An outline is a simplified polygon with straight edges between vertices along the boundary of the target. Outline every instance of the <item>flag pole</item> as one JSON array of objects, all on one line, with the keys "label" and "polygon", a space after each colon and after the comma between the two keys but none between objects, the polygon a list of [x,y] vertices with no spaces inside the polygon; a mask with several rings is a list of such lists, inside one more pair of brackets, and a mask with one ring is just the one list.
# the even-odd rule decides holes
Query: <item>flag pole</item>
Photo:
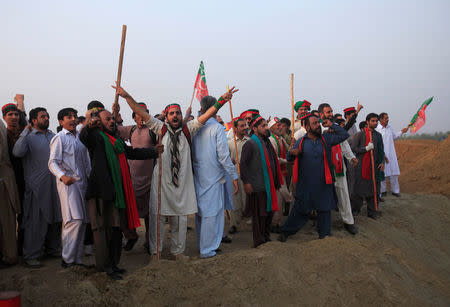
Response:
[{"label": "flag pole", "polygon": [[[232,109],[231,99],[229,102],[229,103],[231,119],[233,134],[234,143],[235,147],[236,161],[237,168],[239,175],[240,173],[240,165],[238,151],[237,146],[237,142],[234,124],[234,120]],[[227,92],[229,92],[229,87],[228,85],[226,86]]]},{"label": "flag pole", "polygon": [[195,85],[197,84],[194,84],[193,92],[190,103],[190,107],[192,107],[192,105],[195,93],[196,87]]},{"label": "flag pole", "polygon": [[[158,151],[158,204],[157,219],[156,224],[157,222],[157,260],[159,261],[161,258],[161,236],[160,229],[161,207],[161,199],[162,177],[162,153]],[[160,132],[159,136],[158,145],[161,145],[162,141],[162,133]]]},{"label": "flag pole", "polygon": [[294,75],[295,74],[291,73],[291,110],[292,114],[291,119],[292,117],[291,126],[291,136],[293,140],[294,138],[294,87],[293,85]]},{"label": "flag pole", "polygon": [[[124,25],[122,27],[122,34],[120,52],[119,61],[117,77],[117,86],[120,86],[121,84],[122,69],[123,63],[124,52],[126,36],[127,27],[128,26]],[[116,92],[113,108],[113,114],[115,111],[116,107],[118,104],[119,95]]]},{"label": "flag pole", "polygon": [[[378,207],[377,202],[378,204],[378,198],[377,200],[378,195],[376,189],[376,182],[374,164],[374,159],[373,150],[374,149],[370,150],[370,154],[372,170],[372,178],[374,195],[374,199],[375,211],[378,211]],[[373,141],[372,134],[369,130],[369,140],[373,145]]]}]

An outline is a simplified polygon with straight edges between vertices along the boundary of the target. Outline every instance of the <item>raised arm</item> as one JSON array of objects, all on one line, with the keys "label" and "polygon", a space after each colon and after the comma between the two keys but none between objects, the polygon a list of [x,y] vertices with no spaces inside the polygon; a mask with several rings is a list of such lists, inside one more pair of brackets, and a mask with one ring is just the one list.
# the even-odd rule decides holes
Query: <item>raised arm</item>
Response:
[{"label": "raised arm", "polygon": [[116,90],[116,94],[117,94],[126,100],[128,104],[134,113],[138,114],[144,121],[144,122],[148,122],[150,118],[150,114],[146,112],[146,110],[137,103],[130,94],[125,91],[119,84],[118,86],[116,81],[116,86],[111,86]]},{"label": "raised arm", "polygon": [[13,148],[13,155],[20,158],[24,157],[28,152],[29,151],[28,140],[27,136],[29,135],[32,129],[30,125],[28,125],[21,133],[19,138],[16,142]]},{"label": "raised arm", "polygon": [[240,90],[234,88],[232,86],[226,93],[221,96],[214,106],[210,107],[206,112],[199,117],[198,116],[198,121],[202,124],[204,125],[208,119],[214,116],[222,106],[226,104],[226,102],[230,101],[234,93],[235,93]]}]

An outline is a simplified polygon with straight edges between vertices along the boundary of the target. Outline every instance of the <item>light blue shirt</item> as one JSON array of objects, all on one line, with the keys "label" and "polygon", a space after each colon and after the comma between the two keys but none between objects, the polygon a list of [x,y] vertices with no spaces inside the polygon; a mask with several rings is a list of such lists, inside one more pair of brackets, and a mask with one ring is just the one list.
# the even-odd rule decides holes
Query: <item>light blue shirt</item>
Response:
[{"label": "light blue shirt", "polygon": [[230,157],[228,146],[228,141],[223,126],[219,124],[215,118],[210,118],[205,125],[193,138],[193,156],[194,178],[199,215],[206,217],[216,216],[220,210],[231,208],[232,197],[230,189],[230,178],[233,180],[239,179]]}]

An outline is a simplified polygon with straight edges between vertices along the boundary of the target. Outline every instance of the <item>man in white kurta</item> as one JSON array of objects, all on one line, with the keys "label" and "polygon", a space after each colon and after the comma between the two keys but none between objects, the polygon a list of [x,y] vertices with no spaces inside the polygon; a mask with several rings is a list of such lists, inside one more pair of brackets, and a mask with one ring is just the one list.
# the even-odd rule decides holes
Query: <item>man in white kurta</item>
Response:
[{"label": "man in white kurta", "polygon": [[[86,229],[86,225],[89,221],[87,202],[85,196],[87,185],[87,179],[90,172],[90,161],[86,147],[79,140],[79,134],[76,130],[76,126],[70,127],[70,132],[63,124],[63,129],[50,141],[50,156],[48,166],[51,172],[55,175],[56,179],[58,192],[60,199],[63,223],[62,238],[62,251],[63,265],[82,264],[83,250],[83,243]],[[67,184],[63,182],[67,177],[74,178]]]},{"label": "man in white kurta", "polygon": [[400,189],[398,179],[400,173],[394,142],[397,139],[407,132],[408,128],[403,128],[400,132],[395,132],[393,128],[389,124],[389,117],[387,113],[381,113],[379,117],[379,123],[376,129],[382,136],[383,139],[385,156],[386,160],[384,172],[385,172],[385,180],[381,182],[380,191],[381,193],[385,194],[387,190],[386,187],[386,179],[388,179],[391,187],[391,191],[393,195],[399,197],[400,195]]},{"label": "man in white kurta", "polygon": [[[236,233],[240,224],[245,207],[246,199],[246,195],[243,186],[242,180],[238,177],[238,182],[239,188],[238,192],[233,196],[233,202],[234,208],[230,215],[230,228],[229,233],[232,234]],[[247,126],[245,119],[240,118],[234,122],[236,135],[237,154],[240,160],[243,145],[250,139],[246,134]],[[230,154],[230,157],[235,166],[236,171],[238,171],[238,159],[236,155],[236,149],[234,141],[234,136],[228,142],[228,146]]]},{"label": "man in white kurta", "polygon": [[[193,157],[195,190],[197,198],[198,212],[196,215],[196,235],[201,258],[208,258],[216,255],[216,251],[219,247],[223,236],[225,203],[228,197],[226,186],[226,177],[227,173],[235,183],[236,187],[238,176],[231,160],[228,148],[228,144],[223,126],[219,124],[215,118],[210,118],[202,129],[193,138]],[[201,103],[202,109],[206,110],[214,104],[216,99],[210,96],[202,97]]]},{"label": "man in white kurta", "polygon": [[[151,226],[149,238],[150,251],[152,255],[157,254],[157,223],[160,222],[160,241],[161,251],[164,234],[164,217],[169,217],[171,228],[171,246],[170,251],[176,260],[186,259],[184,255],[188,215],[197,212],[197,201],[195,192],[191,156],[190,140],[201,129],[209,118],[213,117],[222,106],[232,98],[233,93],[239,91],[233,87],[226,93],[210,108],[202,115],[183,126],[181,109],[178,104],[170,104],[165,108],[166,122],[161,121],[151,116],[142,108],[136,102],[121,86],[115,86],[116,94],[125,99],[133,111],[142,117],[149,129],[161,137],[161,142],[165,149],[154,168],[150,199],[150,222]],[[161,188],[161,217],[157,222],[158,210],[159,163],[162,163]]]}]

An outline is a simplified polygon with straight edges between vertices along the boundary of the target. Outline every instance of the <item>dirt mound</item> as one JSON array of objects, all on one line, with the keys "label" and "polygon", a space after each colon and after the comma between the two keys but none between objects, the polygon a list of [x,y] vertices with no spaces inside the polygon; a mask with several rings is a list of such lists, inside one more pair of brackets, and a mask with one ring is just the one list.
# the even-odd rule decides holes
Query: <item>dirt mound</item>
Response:
[{"label": "dirt mound", "polygon": [[285,243],[274,241],[255,249],[250,248],[251,236],[249,228],[234,235],[232,244],[224,245],[222,255],[206,260],[198,259],[195,249],[195,236],[193,232],[188,233],[188,254],[195,257],[185,263],[163,260],[159,263],[148,263],[148,256],[142,255],[143,250],[132,250],[137,254],[127,253],[122,258],[122,266],[131,271],[123,281],[111,282],[105,274],[81,268],[62,270],[58,260],[48,261],[44,269],[34,270],[17,267],[1,271],[0,289],[17,289],[21,291],[24,305],[108,305],[112,306],[173,305],[334,305],[342,306],[380,305],[431,305],[450,306],[450,239],[448,233],[450,222],[448,197],[436,195],[413,195],[405,194],[400,198],[386,196],[386,202],[382,203],[383,217],[376,221],[358,215],[355,221],[361,232],[354,237],[344,231],[337,213],[333,211],[332,237],[318,241],[315,226],[312,221],[298,234],[292,237]]},{"label": "dirt mound", "polygon": [[400,182],[401,190],[407,193],[425,193],[432,194],[436,193],[450,196],[450,137],[441,142],[426,140],[400,140],[395,143],[401,174],[399,178]]}]

